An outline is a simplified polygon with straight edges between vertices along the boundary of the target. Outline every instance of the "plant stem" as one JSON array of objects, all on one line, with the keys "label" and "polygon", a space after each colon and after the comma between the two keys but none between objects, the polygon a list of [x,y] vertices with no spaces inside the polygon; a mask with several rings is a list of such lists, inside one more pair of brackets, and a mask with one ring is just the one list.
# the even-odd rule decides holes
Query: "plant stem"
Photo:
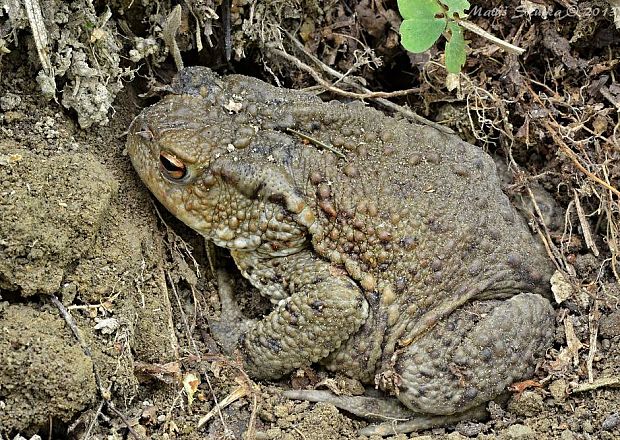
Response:
[{"label": "plant stem", "polygon": [[491,41],[504,50],[510,53],[521,55],[525,52],[525,49],[519,47],[511,44],[489,33],[478,26],[470,22],[465,20],[459,19],[457,21],[459,25],[468,30]]}]

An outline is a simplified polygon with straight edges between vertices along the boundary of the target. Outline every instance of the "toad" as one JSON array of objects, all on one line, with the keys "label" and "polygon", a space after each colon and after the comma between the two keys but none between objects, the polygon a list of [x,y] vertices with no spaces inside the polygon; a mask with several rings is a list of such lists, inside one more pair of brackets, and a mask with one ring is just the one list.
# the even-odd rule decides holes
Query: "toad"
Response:
[{"label": "toad", "polygon": [[309,93],[276,87],[242,74],[221,77],[204,67],[181,70],[164,99],[140,112],[131,125],[126,146],[134,166],[147,187],[172,214],[216,245],[228,249],[243,276],[273,303],[271,313],[257,320],[242,316],[231,294],[222,295],[222,319],[210,330],[227,351],[239,350],[247,373],[257,379],[275,379],[314,362],[394,394],[405,408],[387,410],[370,397],[336,398],[315,390],[289,394],[313,400],[329,400],[357,414],[372,412],[397,417],[416,415],[418,421],[402,430],[423,428],[469,417],[513,383],[533,373],[538,358],[550,342],[555,318],[548,298],[550,266],[544,252],[501,190],[495,164],[488,154],[453,135],[388,116],[358,103],[324,102]]}]

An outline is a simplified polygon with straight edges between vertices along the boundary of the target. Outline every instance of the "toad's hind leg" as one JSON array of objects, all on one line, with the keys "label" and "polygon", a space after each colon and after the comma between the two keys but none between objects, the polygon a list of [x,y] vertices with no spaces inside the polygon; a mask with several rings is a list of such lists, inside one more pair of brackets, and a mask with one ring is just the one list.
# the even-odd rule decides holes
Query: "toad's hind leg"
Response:
[{"label": "toad's hind leg", "polygon": [[384,435],[421,430],[455,424],[462,420],[481,419],[486,415],[485,407],[487,402],[499,396],[508,385],[525,377],[533,372],[536,360],[551,340],[553,333],[553,310],[548,300],[538,295],[523,293],[506,300],[475,301],[455,311],[397,355],[391,376],[397,378],[393,383],[398,398],[405,407],[394,399],[357,396],[336,396],[328,392],[314,390],[288,391],[284,394],[290,398],[327,402],[359,416],[376,420],[392,420],[381,424],[369,426],[360,432],[365,435]]},{"label": "toad's hind leg", "polygon": [[447,415],[463,412],[493,399],[505,390],[507,386],[532,374],[536,364],[536,358],[542,354],[552,339],[554,318],[553,310],[548,300],[539,295],[523,293],[506,300],[475,301],[456,311],[439,323],[424,336],[407,347],[397,360],[394,369],[400,378],[398,389],[398,399],[413,411],[426,414]]}]

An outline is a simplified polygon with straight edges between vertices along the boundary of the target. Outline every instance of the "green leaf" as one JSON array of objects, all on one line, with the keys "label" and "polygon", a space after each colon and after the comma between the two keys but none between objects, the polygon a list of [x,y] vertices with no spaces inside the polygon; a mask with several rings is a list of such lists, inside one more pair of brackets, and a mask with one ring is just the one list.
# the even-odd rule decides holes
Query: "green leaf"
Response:
[{"label": "green leaf", "polygon": [[451,35],[449,40],[446,44],[445,49],[445,60],[447,71],[450,73],[459,73],[466,61],[466,43],[463,37],[463,32],[461,27],[455,22],[451,22],[447,25]]},{"label": "green leaf", "polygon": [[437,18],[436,15],[443,15],[445,12],[444,8],[439,4],[437,0],[398,0],[398,4],[399,10],[404,19],[400,27],[401,43],[406,50],[416,53],[424,52],[434,44],[445,29],[447,21],[445,17]]},{"label": "green leaf", "polygon": [[414,53],[420,53],[426,51],[435,43],[446,27],[446,20],[434,18],[429,20],[420,20],[412,19],[404,20],[400,26],[401,42],[402,46],[407,50]]},{"label": "green leaf", "polygon": [[399,11],[403,19],[421,19],[425,18],[427,19],[434,18],[436,14],[440,14],[444,12],[444,10],[437,0],[398,0],[397,2]]},{"label": "green leaf", "polygon": [[454,14],[458,14],[458,16],[462,18],[466,15],[465,10],[469,9],[470,3],[466,0],[439,0],[448,7],[448,11],[447,15],[450,17],[454,17]]}]

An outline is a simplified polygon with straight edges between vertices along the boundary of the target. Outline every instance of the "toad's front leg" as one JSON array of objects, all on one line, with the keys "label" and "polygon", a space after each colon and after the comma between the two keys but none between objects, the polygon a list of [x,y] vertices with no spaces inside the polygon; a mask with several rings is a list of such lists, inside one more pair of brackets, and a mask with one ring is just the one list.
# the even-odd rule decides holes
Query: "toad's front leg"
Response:
[{"label": "toad's front leg", "polygon": [[[222,323],[232,319],[234,325],[213,325],[211,330],[215,337],[223,343],[224,349],[234,339],[243,356],[246,370],[252,377],[267,379],[277,378],[295,369],[318,361],[336,349],[357,331],[368,316],[368,304],[359,288],[344,271],[317,257],[308,249],[294,254],[281,257],[265,257],[253,252],[232,251],[232,256],[243,274],[264,295],[270,297],[275,306],[271,313],[260,320],[249,320],[241,317],[229,290],[220,289],[222,308]],[[238,328],[237,335],[230,332],[231,328]]]}]

